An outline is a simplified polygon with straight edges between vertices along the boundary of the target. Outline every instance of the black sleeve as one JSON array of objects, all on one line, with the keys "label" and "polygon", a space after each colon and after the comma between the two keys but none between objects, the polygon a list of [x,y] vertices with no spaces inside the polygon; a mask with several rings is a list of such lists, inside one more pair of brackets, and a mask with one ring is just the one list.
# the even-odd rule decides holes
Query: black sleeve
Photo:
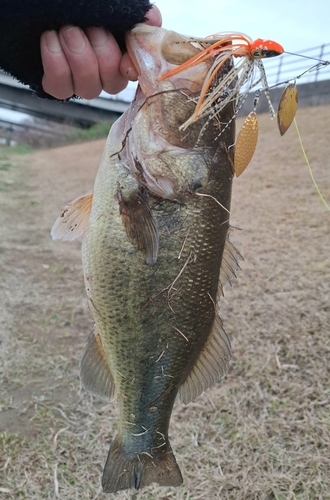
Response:
[{"label": "black sleeve", "polygon": [[43,31],[51,29],[57,30],[65,24],[73,24],[82,28],[102,26],[113,33],[122,49],[124,49],[124,32],[131,28],[137,23],[145,21],[145,15],[151,7],[149,0],[0,0],[0,68],[10,74],[21,82],[27,85],[41,97],[55,99],[43,91],[41,83],[43,72],[40,50],[40,37]]}]

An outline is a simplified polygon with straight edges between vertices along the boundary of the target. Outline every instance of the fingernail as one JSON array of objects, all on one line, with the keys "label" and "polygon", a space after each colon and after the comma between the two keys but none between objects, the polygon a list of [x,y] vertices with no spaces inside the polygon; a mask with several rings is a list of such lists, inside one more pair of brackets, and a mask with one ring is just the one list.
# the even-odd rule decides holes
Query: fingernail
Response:
[{"label": "fingernail", "polygon": [[137,80],[139,75],[137,71],[134,67],[128,67],[126,71],[126,76],[128,80],[135,81]]},{"label": "fingernail", "polygon": [[82,32],[80,28],[76,27],[69,27],[62,32],[62,35],[67,46],[70,51],[75,54],[82,54],[86,47],[86,41]]},{"label": "fingernail", "polygon": [[99,27],[97,28],[89,28],[88,31],[88,37],[93,47],[100,47],[104,45],[108,39],[108,32],[104,29]]},{"label": "fingernail", "polygon": [[49,31],[44,34],[46,44],[49,51],[50,52],[54,54],[58,54],[62,52],[62,50],[61,46],[59,42],[58,35],[55,31]]}]

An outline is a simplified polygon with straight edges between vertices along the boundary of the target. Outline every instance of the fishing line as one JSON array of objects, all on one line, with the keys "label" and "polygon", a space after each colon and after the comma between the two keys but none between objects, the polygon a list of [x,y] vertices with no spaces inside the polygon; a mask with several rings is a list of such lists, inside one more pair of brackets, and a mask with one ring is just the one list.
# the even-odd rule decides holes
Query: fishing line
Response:
[{"label": "fishing line", "polygon": [[302,58],[310,59],[318,61],[323,64],[326,65],[330,64],[329,61],[327,61],[317,58],[309,56],[303,55],[304,54],[293,53],[286,51],[284,51],[284,53],[299,57],[304,57]]},{"label": "fishing line", "polygon": [[302,140],[299,129],[297,123],[296,118],[294,118],[294,121],[298,137],[302,151],[305,160],[307,164],[310,175],[315,188],[319,196],[326,207],[330,212],[330,207],[325,200],[317,184],[315,179],[305,150],[303,145]]}]

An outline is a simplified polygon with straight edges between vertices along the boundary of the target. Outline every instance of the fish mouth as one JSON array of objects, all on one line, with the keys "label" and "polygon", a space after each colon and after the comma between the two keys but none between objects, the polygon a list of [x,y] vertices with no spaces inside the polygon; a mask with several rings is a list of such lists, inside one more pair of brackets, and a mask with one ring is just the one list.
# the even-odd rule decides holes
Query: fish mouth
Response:
[{"label": "fish mouth", "polygon": [[[161,95],[171,93],[171,95],[182,95],[182,89],[192,95],[198,94],[201,90],[209,64],[202,63],[185,74],[163,80],[159,77],[178,64],[178,58],[187,56],[187,50],[182,50],[182,43],[189,39],[182,35],[157,27],[143,24],[139,24],[126,34],[126,45],[128,53],[138,74],[139,85],[137,91],[134,108],[136,113],[134,131],[127,137],[127,158],[131,171],[140,184],[147,188],[148,192],[156,197],[181,203],[188,199],[198,189],[208,183],[208,168],[200,152],[194,151],[184,143],[180,143],[177,132],[170,128],[164,116],[165,110]],[[193,161],[193,165],[179,167],[180,173],[175,170],[179,157],[185,166]],[[141,135],[144,130],[149,140],[141,140]],[[188,45],[188,57],[191,56],[192,47]],[[180,37],[180,43],[176,43],[176,37]],[[195,183],[189,182],[193,176]]]},{"label": "fish mouth", "polygon": [[160,46],[166,30],[157,27],[144,24],[137,24],[134,28],[127,33],[125,37],[126,45],[128,53],[138,74],[138,80],[144,94],[147,96],[156,91],[158,86],[156,80],[163,70],[166,70],[166,63],[161,56]]}]

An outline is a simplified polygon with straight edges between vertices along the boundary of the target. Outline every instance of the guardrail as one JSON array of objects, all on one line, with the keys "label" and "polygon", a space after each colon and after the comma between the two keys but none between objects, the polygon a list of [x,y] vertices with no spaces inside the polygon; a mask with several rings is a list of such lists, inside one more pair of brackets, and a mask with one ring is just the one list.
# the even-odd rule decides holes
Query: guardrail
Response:
[{"label": "guardrail", "polygon": [[101,120],[114,120],[126,110],[130,103],[123,100],[120,95],[118,99],[99,97],[92,100],[78,99],[65,103],[58,101],[38,98],[27,86],[22,84],[10,76],[0,71],[0,108],[4,108],[22,112],[27,114],[41,118],[45,118],[56,121],[61,121],[68,119],[81,124],[89,125]]},{"label": "guardrail", "polygon": [[[282,82],[292,81],[304,72],[304,75],[297,80],[297,84],[302,83],[310,83],[322,80],[330,79],[330,43],[326,43],[321,45],[298,51],[295,55],[285,53],[278,57],[269,59],[263,59],[263,61],[266,71],[268,83],[270,87],[278,84]],[[320,66],[316,69],[307,70],[316,66],[320,60],[329,62],[329,65]]]},{"label": "guardrail", "polygon": [[[128,106],[134,95],[134,85],[131,85],[130,92],[126,90],[126,94],[121,93],[116,96],[110,96],[103,93],[98,98],[88,101],[83,99],[64,103],[36,98],[28,88],[9,76],[0,71],[0,106],[34,115],[40,117],[44,116],[59,121],[67,117],[81,123],[90,124],[100,120],[107,120],[111,117],[119,116]],[[285,53],[277,58],[263,59],[268,82],[270,88],[297,79],[297,84],[315,84],[327,79],[330,84],[330,65],[320,65],[315,69],[319,60],[330,61],[330,42],[321,45],[298,51],[296,55]],[[315,98],[309,101],[309,105],[320,104],[324,103],[328,93],[329,86],[325,84],[315,88],[315,92],[322,92],[322,100],[316,102]],[[313,93],[313,87],[309,86],[308,92]],[[248,100],[247,105],[251,107]]]}]

